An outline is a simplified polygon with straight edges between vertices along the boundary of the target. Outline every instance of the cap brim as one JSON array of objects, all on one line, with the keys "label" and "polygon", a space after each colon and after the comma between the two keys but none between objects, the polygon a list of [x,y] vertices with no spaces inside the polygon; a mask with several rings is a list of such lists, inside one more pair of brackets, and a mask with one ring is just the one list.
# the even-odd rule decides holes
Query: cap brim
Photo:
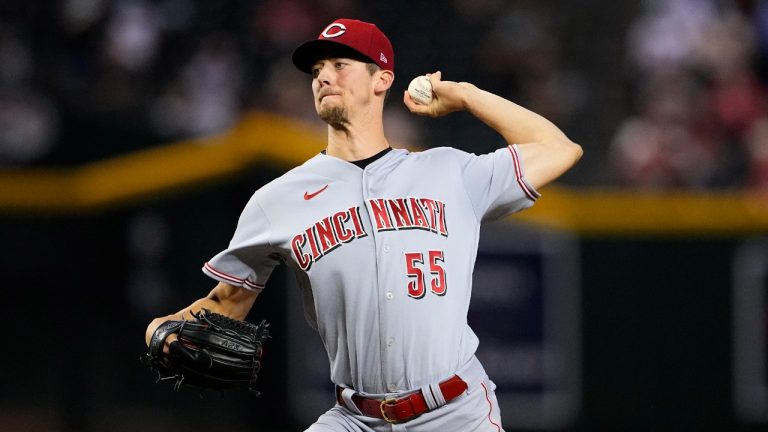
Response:
[{"label": "cap brim", "polygon": [[312,67],[318,60],[326,58],[350,58],[369,63],[375,63],[373,60],[354,49],[346,45],[328,40],[320,39],[316,40],[311,40],[304,43],[295,49],[292,55],[292,62],[300,71],[310,74]]}]

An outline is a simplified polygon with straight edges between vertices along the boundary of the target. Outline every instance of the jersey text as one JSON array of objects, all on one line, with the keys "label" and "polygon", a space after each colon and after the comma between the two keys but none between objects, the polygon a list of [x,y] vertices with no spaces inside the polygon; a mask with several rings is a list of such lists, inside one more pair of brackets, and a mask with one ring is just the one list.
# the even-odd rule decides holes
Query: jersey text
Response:
[{"label": "jersey text", "polygon": [[295,258],[300,268],[305,271],[309,270],[313,263],[319,260],[325,255],[338,247],[355,239],[367,236],[360,218],[359,207],[352,207],[344,211],[340,211],[317,222],[299,234],[295,235],[291,241],[291,247]]},{"label": "jersey text", "polygon": [[448,235],[445,212],[445,203],[428,198],[419,198],[410,197],[404,198],[386,199],[382,198],[370,199],[368,203],[374,226],[377,232],[383,231],[417,229],[434,232],[447,237]]}]

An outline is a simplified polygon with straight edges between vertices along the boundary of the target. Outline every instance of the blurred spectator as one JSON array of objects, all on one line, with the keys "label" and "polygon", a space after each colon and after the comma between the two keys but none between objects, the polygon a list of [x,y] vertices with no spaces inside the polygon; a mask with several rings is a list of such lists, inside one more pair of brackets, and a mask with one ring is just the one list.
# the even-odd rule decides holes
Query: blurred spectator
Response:
[{"label": "blurred spectator", "polygon": [[624,183],[641,187],[700,187],[709,185],[714,181],[716,173],[717,148],[705,125],[704,115],[697,108],[701,106],[703,96],[695,81],[685,73],[669,73],[657,76],[643,87],[640,114],[626,119],[617,132],[612,144],[612,161],[617,168],[619,177]]},{"label": "blurred spectator", "polygon": [[747,137],[747,150],[749,154],[749,164],[747,172],[747,184],[751,187],[764,193],[768,192],[768,116],[763,116],[754,121]]},{"label": "blurred spectator", "polygon": [[62,15],[63,25],[66,31],[71,34],[75,34],[83,32],[95,25],[102,19],[106,11],[108,5],[106,0],[64,0],[62,7]]},{"label": "blurred spectator", "polygon": [[138,71],[146,68],[158,50],[160,40],[160,19],[155,7],[147,3],[136,1],[118,3],[107,25],[104,48],[108,59],[118,66],[130,71]]},{"label": "blurred spectator", "polygon": [[738,139],[742,138],[754,121],[764,109],[764,90],[758,80],[751,63],[754,51],[753,34],[746,18],[735,11],[731,11],[710,27],[702,44],[703,70],[712,81],[713,102],[718,122],[725,131]]},{"label": "blurred spectator", "polygon": [[177,79],[170,84],[163,95],[152,106],[152,122],[162,134],[171,137],[182,137],[197,136],[220,132],[226,128],[233,126],[240,114],[240,94],[243,84],[243,67],[241,58],[231,38],[225,34],[216,34],[205,37],[198,51],[182,69]]},{"label": "blurred spectator", "polygon": [[49,152],[54,144],[58,130],[58,119],[53,105],[44,97],[38,94],[27,91],[9,91],[0,91],[0,166],[13,166],[24,165],[37,160]]},{"label": "blurred spectator", "polygon": [[627,55],[633,66],[637,68],[641,74],[652,75],[660,71],[690,68],[698,65],[700,58],[700,51],[709,30],[719,20],[714,0],[642,0],[644,11],[635,21],[628,34]]},{"label": "blurred spectator", "polygon": [[516,101],[560,125],[566,124],[571,116],[585,105],[588,96],[585,90],[587,85],[581,74],[563,65],[562,47],[556,29],[559,17],[546,5],[539,2],[521,2],[507,3],[488,0],[477,2],[461,0],[453,2],[459,11],[473,17],[486,17],[486,26],[478,50],[478,68],[484,82],[491,90]]},{"label": "blurred spectator", "polygon": [[317,32],[316,25],[312,11],[312,4],[306,0],[269,0],[264,2],[261,7],[255,10],[254,20],[255,28],[268,43],[278,49],[285,51],[291,50],[311,34]]},{"label": "blurred spectator", "polygon": [[274,63],[269,70],[261,100],[257,101],[259,106],[279,114],[294,118],[305,123],[316,125],[319,131],[326,131],[325,124],[318,119],[314,108],[310,77],[297,69],[292,63],[290,57],[284,57]]},{"label": "blurred spectator", "polygon": [[29,88],[33,70],[33,57],[25,40],[21,38],[19,33],[10,27],[0,27],[0,166],[14,166],[23,165],[36,161],[49,152],[56,140],[58,129],[58,118],[54,107],[48,98]]},{"label": "blurred spectator", "polygon": [[719,2],[700,0],[646,0],[644,13],[638,17],[628,36],[631,84],[637,104],[636,113],[629,117],[619,126],[612,142],[611,157],[618,179],[627,185],[648,188],[734,186],[764,187],[752,172],[760,163],[754,160],[762,152],[754,150],[763,142],[761,128],[755,126],[755,121],[765,115],[765,90],[752,63],[755,53],[754,35],[749,20],[735,2]]}]

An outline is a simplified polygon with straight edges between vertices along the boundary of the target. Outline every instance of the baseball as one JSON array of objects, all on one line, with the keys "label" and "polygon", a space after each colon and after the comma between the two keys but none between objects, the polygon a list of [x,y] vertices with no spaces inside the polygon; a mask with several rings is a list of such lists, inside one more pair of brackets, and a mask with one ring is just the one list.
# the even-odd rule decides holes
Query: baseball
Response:
[{"label": "baseball", "polygon": [[433,94],[431,82],[429,80],[427,76],[418,76],[411,81],[408,87],[408,91],[410,96],[416,104],[426,105],[430,104],[433,98]]}]

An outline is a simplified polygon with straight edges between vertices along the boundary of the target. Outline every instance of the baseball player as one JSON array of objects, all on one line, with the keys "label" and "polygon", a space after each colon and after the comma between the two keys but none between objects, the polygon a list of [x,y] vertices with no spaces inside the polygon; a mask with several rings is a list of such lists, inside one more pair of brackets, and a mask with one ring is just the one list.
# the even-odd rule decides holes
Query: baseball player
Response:
[{"label": "baseball player", "polygon": [[429,75],[434,97],[429,104],[419,105],[405,92],[403,102],[415,114],[437,117],[456,111],[467,111],[500,134],[509,145],[481,157],[451,148],[437,148],[421,152],[392,149],[384,133],[382,117],[385,98],[394,81],[394,51],[388,39],[374,24],[341,18],[328,25],[317,38],[301,45],[293,52],[293,64],[310,75],[316,112],[328,125],[327,147],[321,153],[256,191],[244,209],[229,247],[206,262],[202,270],[219,283],[209,294],[178,313],[155,319],[147,328],[147,338],[165,320],[186,318],[203,307],[243,320],[277,264],[284,263],[294,270],[302,289],[306,316],[322,338],[330,363],[330,378],[336,386],[336,402],[307,431],[500,431],[502,422],[492,383],[475,355],[478,339],[466,322],[480,223],[531,207],[539,196],[538,189],[561,175],[579,159],[583,151],[548,120],[511,102],[468,83],[444,81],[439,71]]}]

